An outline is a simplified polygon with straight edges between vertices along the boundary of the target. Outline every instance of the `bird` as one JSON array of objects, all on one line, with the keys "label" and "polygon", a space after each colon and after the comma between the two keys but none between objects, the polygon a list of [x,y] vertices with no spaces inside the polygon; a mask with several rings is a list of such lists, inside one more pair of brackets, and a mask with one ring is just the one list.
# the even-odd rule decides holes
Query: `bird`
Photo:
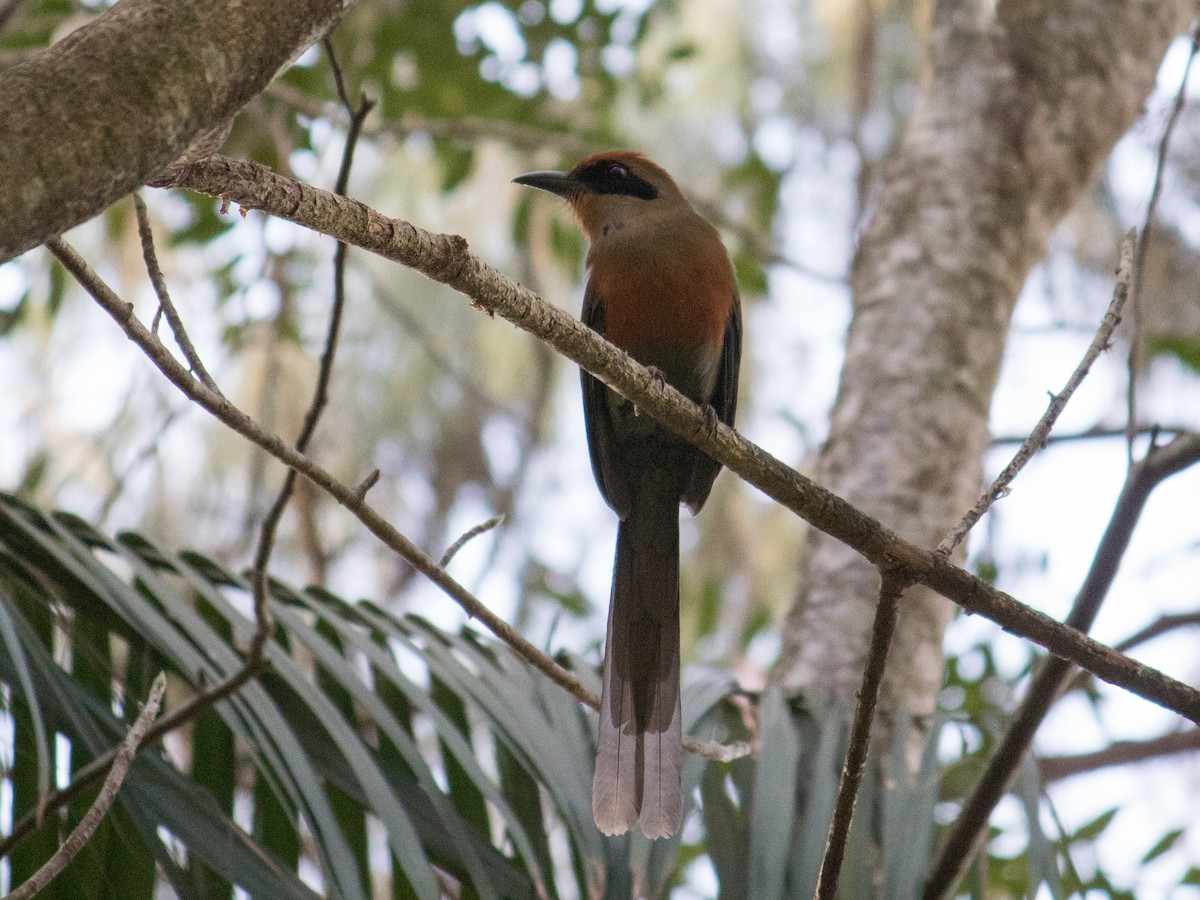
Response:
[{"label": "bird", "polygon": [[[598,829],[606,835],[624,834],[636,825],[648,839],[669,837],[679,829],[683,812],[680,671],[679,506],[684,503],[695,515],[705,503],[721,465],[638,410],[634,405],[581,368],[585,428],[594,477],[602,497],[619,518],[607,626],[593,794],[593,816]],[[725,424],[732,426],[736,410],[742,331],[741,303],[733,266],[717,230],[697,212],[668,172],[642,154],[622,150],[589,156],[568,172],[540,171],[519,176],[513,181],[565,198],[589,241],[582,321]]]}]

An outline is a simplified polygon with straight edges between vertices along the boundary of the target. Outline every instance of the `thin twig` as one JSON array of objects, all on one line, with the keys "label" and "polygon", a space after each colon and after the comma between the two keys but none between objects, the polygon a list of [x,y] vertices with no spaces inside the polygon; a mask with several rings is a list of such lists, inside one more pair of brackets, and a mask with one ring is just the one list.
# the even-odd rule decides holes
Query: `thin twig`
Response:
[{"label": "thin twig", "polygon": [[144,463],[157,455],[165,435],[186,410],[190,409],[189,404],[182,404],[168,412],[147,441],[123,468],[120,473],[113,472],[113,481],[100,504],[96,513],[90,521],[100,527],[107,521],[113,507],[122,495],[129,480]]},{"label": "thin twig", "polygon": [[366,494],[371,490],[379,480],[381,476],[381,471],[377,468],[369,473],[353,490],[352,496],[359,505],[365,503]]},{"label": "thin twig", "polygon": [[1158,145],[1154,179],[1136,251],[1131,303],[1133,324],[1128,356],[1126,441],[1128,465],[1133,466],[1137,416],[1136,392],[1142,325],[1141,290],[1149,239],[1153,225],[1153,218],[1161,192],[1170,140],[1185,103],[1187,86],[1192,65],[1200,46],[1200,21],[1193,26],[1191,46],[1180,83]]},{"label": "thin twig", "polygon": [[85,815],[54,854],[23,884],[8,895],[8,900],[29,900],[50,883],[78,854],[90,839],[113,804],[146,732],[157,715],[166,686],[166,675],[161,671],[152,684],[149,696],[142,710],[118,748],[107,777],[97,797]]},{"label": "thin twig", "polygon": [[1040,758],[1037,762],[1039,773],[1045,782],[1049,782],[1111,766],[1126,765],[1184,753],[1194,753],[1200,750],[1200,729],[1190,728],[1183,731],[1174,732],[1143,740],[1115,741],[1102,749],[1088,753]]},{"label": "thin twig", "polygon": [[686,751],[713,761],[722,762],[731,762],[737,759],[751,755],[754,749],[750,741],[740,741],[727,744],[695,738],[691,735],[684,735],[683,746]]},{"label": "thin twig", "polygon": [[1080,362],[1058,394],[1053,396],[1045,413],[1009,463],[961,520],[942,540],[935,551],[948,557],[992,504],[1009,492],[1011,483],[1034,455],[1044,447],[1055,422],[1099,355],[1110,346],[1111,337],[1120,320],[1122,309],[1129,295],[1133,264],[1133,256],[1136,233],[1130,229],[1122,241],[1113,295],[1099,328]]},{"label": "thin twig", "polygon": [[[1071,678],[1074,666],[1060,657],[1048,657],[1033,677],[1022,701],[1009,722],[973,792],[954,823],[929,874],[924,895],[927,900],[938,900],[950,896],[985,838],[990,814],[1012,783],[1042,721]],[[1168,477],[1200,462],[1200,435],[1179,436],[1168,444],[1153,448],[1130,472],[1101,541],[1065,624],[1084,633],[1090,628],[1115,577],[1138,520],[1153,489]]]},{"label": "thin twig", "polygon": [[[338,242],[335,250],[334,269],[334,290],[326,336],[312,398],[295,443],[297,453],[306,453],[328,400],[328,391],[339,339],[345,303],[345,267],[348,249],[344,242]],[[259,652],[269,637],[271,617],[268,604],[269,584],[269,564],[279,523],[293,494],[297,476],[296,469],[288,468],[278,495],[263,520],[252,568],[251,578],[256,618],[260,625],[251,647],[251,654]],[[332,65],[338,92],[350,111],[350,120],[335,188],[337,196],[345,196],[354,155],[363,122],[375,103],[363,96],[356,110],[350,108],[341,74],[328,37],[324,43]]]},{"label": "thin twig", "polygon": [[[389,218],[361,203],[299,183],[252,161],[212,157],[182,166],[172,173],[171,186],[184,186],[286,219],[402,264],[460,292],[479,310],[503,317],[584,368],[660,422],[787,509],[880,567],[902,562],[917,580],[974,614],[981,615],[1112,683],[1200,724],[1200,691],[1142,664],[1029,607],[934,552],[901,539],[875,519],[803,475],[720,422],[715,429],[704,411],[572,316],[550,304],[469,253],[466,241],[457,236],[430,233],[402,220]],[[349,508],[369,530],[462,605],[477,602],[358,497],[319,466],[258,429],[238,410],[220,409],[207,401],[202,392],[171,379],[183,392],[233,428],[309,478]],[[131,311],[119,300],[100,303],[144,352]],[[170,360],[147,353],[168,376]],[[538,667],[563,687],[552,671]]]},{"label": "thin twig", "polygon": [[501,514],[493,517],[473,527],[459,537],[445,552],[438,564],[441,568],[446,568],[455,555],[471,540],[497,527],[505,521],[505,516]]},{"label": "thin twig", "polygon": [[[355,114],[353,105],[349,100],[342,72],[330,37],[326,36],[323,40],[322,44],[328,58],[335,84],[335,88],[342,105],[349,116],[349,129],[354,130],[354,122]],[[343,170],[349,169],[346,163],[348,154],[343,153]],[[345,186],[340,177],[338,182],[341,187],[340,193],[344,193]]]},{"label": "thin twig", "polygon": [[865,768],[872,724],[883,680],[888,650],[895,630],[901,593],[913,583],[911,576],[899,569],[884,569],[868,655],[858,698],[847,751],[840,778],[836,802],[830,825],[815,896],[817,900],[836,900],[837,888],[855,805]]},{"label": "thin twig", "polygon": [[1113,646],[1121,652],[1127,652],[1142,644],[1178,628],[1200,625],[1200,611],[1190,613],[1166,614],[1161,616],[1153,622]]},{"label": "thin twig", "polygon": [[150,330],[156,332],[160,315],[165,315],[177,343],[194,374],[209,389],[219,392],[216,382],[210,376],[190,339],[180,316],[170,297],[164,277],[158,263],[146,206],[140,194],[134,193],[133,198],[145,265],[159,302],[159,306]]},{"label": "thin twig", "polygon": [[[1127,438],[1128,430],[1125,426],[1111,427],[1098,425],[1079,432],[1064,434],[1052,434],[1047,437],[1046,445],[1117,438]],[[1135,435],[1170,436],[1196,431],[1195,426],[1154,424],[1137,426]],[[1006,435],[993,437],[990,443],[992,447],[1024,443],[1028,438],[1024,435]]]}]

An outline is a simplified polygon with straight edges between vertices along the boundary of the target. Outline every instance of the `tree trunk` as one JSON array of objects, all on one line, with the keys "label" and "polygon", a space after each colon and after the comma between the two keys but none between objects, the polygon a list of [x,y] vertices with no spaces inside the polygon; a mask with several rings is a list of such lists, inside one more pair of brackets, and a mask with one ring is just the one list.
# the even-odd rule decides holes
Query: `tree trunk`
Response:
[{"label": "tree trunk", "polygon": [[0,75],[0,264],[99,213],[207,137],[219,143],[232,116],[281,70],[327,32],[352,3],[346,0],[266,0],[243,4],[231,0],[124,0],[53,45]]},{"label": "tree trunk", "polygon": [[[879,202],[860,243],[851,276],[854,309],[840,388],[815,478],[916,544],[933,548],[983,490],[981,459],[989,439],[988,414],[1015,302],[1029,270],[1044,253],[1049,234],[1098,171],[1117,139],[1132,125],[1150,91],[1165,49],[1195,11],[1185,0],[1006,0],[993,12],[987,0],[938,1],[929,40],[927,74],[903,140],[886,166]],[[774,676],[790,693],[852,702],[861,678],[879,584],[876,570],[844,545],[814,533],[798,596],[786,620],[782,652]],[[943,674],[942,637],[953,607],[926,589],[907,590],[889,661],[882,708],[923,714],[933,710]]]}]

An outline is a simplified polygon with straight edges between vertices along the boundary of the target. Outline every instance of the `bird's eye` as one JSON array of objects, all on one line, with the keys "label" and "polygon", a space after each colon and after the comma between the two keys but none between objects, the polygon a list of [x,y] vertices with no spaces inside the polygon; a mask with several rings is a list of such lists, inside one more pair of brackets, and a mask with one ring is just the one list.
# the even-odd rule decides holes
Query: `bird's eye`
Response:
[{"label": "bird's eye", "polygon": [[620,164],[614,164],[610,167],[608,175],[616,179],[625,179],[629,174],[628,168]]}]

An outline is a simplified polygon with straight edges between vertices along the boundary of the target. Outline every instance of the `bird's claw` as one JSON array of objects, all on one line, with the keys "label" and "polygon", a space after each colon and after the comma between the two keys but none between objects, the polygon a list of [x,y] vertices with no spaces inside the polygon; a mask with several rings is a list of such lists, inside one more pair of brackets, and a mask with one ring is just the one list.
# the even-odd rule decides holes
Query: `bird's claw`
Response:
[{"label": "bird's claw", "polygon": [[[667,382],[665,374],[662,370],[657,367],[649,364],[646,368],[657,384],[657,387],[661,390],[667,386]],[[636,404],[634,404],[633,413],[635,417],[641,414]]]},{"label": "bird's claw", "polygon": [[705,433],[707,438],[712,439],[716,434],[719,421],[718,415],[714,407],[710,404],[705,403],[702,407],[705,421]]}]

